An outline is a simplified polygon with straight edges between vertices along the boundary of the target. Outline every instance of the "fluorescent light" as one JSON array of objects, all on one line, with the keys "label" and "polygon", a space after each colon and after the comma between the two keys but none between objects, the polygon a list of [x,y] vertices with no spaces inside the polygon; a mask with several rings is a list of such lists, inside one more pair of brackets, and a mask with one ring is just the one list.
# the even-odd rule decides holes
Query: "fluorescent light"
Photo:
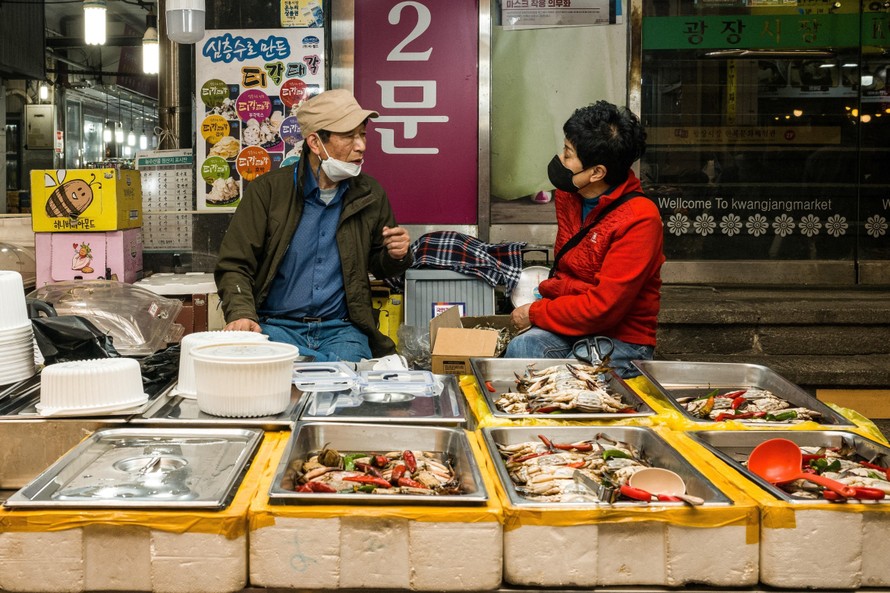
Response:
[{"label": "fluorescent light", "polygon": [[843,69],[844,68],[851,68],[856,67],[859,65],[856,63],[846,63],[842,64]]},{"label": "fluorescent light", "polygon": [[149,14],[146,19],[147,25],[143,38],[142,44],[143,50],[143,72],[147,74],[157,74],[159,71],[159,50],[157,24],[157,17],[153,14]]},{"label": "fluorescent light", "polygon": [[46,84],[45,83],[41,83],[39,87],[39,97],[40,101],[44,101],[48,99],[48,88]]},{"label": "fluorescent light", "polygon": [[104,45],[106,42],[106,0],[84,0],[83,6],[84,10],[84,34],[85,42],[89,45]]}]

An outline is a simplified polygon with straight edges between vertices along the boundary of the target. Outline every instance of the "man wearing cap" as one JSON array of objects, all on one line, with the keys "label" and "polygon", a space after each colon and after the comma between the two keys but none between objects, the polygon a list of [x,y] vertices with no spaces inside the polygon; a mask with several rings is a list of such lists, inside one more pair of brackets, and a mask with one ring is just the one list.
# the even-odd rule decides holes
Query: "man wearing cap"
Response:
[{"label": "man wearing cap", "polygon": [[386,194],[376,180],[360,172],[366,145],[366,125],[368,118],[379,117],[377,112],[362,109],[349,91],[338,89],[321,93],[300,105],[296,116],[304,139],[300,158],[297,164],[270,172],[249,183],[222,242],[215,276],[228,329],[267,333],[271,340],[295,344],[303,355],[314,356],[317,361],[355,361],[394,353],[394,341],[378,331],[371,301],[369,272],[379,279],[402,274],[412,263],[409,234],[397,224]]}]

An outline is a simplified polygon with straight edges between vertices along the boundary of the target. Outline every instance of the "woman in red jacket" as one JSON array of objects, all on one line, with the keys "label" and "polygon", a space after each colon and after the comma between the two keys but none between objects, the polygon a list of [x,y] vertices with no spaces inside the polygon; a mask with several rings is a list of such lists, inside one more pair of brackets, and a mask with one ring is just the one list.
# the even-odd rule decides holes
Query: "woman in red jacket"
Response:
[{"label": "woman in red jacket", "polygon": [[562,154],[554,156],[548,167],[549,180],[556,187],[555,200],[558,228],[554,248],[556,256],[550,278],[540,283],[538,290],[542,298],[530,304],[516,308],[512,314],[513,323],[518,329],[532,328],[510,341],[506,356],[514,358],[571,358],[573,345],[581,338],[603,336],[610,338],[614,345],[610,364],[624,379],[640,374],[630,362],[635,359],[652,359],[654,352],[661,286],[660,269],[664,261],[662,220],[657,206],[642,194],[639,180],[629,167],[644,154],[646,135],[638,118],[630,111],[601,100],[595,104],[577,109],[563,126],[565,138]]}]

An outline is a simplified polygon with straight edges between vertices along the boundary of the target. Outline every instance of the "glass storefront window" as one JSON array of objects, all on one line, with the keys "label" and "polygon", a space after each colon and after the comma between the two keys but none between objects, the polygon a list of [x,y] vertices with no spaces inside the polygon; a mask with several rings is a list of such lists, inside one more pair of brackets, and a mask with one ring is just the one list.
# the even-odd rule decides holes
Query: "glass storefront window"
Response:
[{"label": "glass storefront window", "polygon": [[888,59],[883,51],[890,28],[890,13],[877,4],[860,7],[849,3],[757,0],[649,0],[644,3],[643,40],[642,117],[649,133],[649,150],[641,162],[641,175],[648,192],[659,203],[665,225],[665,250],[670,260],[829,260],[888,259],[888,235],[884,224],[890,211],[890,168],[887,164],[890,115],[890,88],[884,89]]}]

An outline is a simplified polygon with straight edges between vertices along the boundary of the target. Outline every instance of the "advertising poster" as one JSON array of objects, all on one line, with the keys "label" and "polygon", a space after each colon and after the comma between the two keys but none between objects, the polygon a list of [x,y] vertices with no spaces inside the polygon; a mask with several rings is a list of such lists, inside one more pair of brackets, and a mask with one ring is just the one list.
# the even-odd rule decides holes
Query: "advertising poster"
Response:
[{"label": "advertising poster", "polygon": [[617,24],[623,22],[621,0],[503,0],[501,6],[501,23],[504,29],[518,29],[548,27],[581,26]]},{"label": "advertising poster", "polygon": [[197,170],[197,209],[232,213],[240,201],[246,183],[267,172],[297,162],[303,138],[294,115],[302,102],[324,90],[324,33],[322,28],[293,28],[295,29],[239,30],[236,35],[226,31],[208,31],[196,50],[197,128],[196,152]]}]

